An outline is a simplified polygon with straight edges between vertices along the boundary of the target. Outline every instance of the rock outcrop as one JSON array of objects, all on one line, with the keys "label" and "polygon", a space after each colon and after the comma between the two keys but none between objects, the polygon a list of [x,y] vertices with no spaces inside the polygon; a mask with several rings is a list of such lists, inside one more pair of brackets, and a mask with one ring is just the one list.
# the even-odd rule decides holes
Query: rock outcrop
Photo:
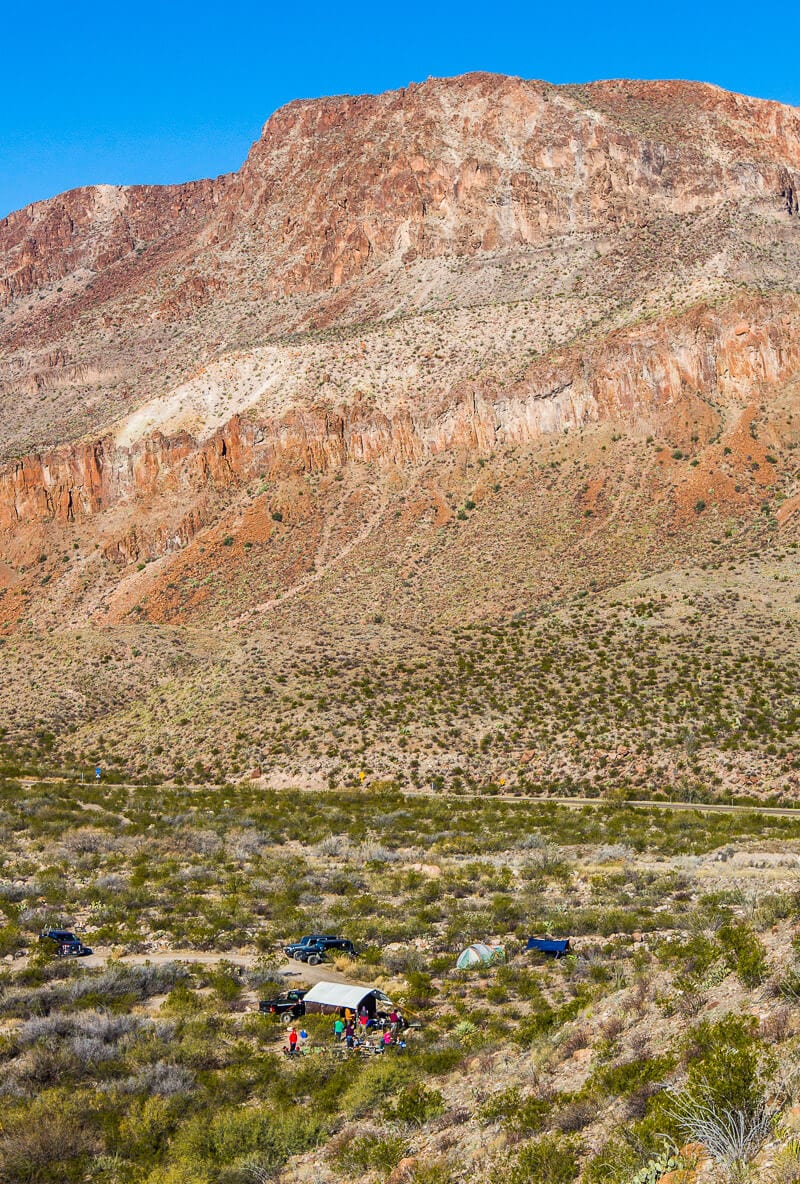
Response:
[{"label": "rock outcrop", "polygon": [[[274,477],[286,472],[326,472],[352,461],[400,466],[417,463],[444,451],[467,451],[486,456],[495,448],[529,443],[548,433],[559,433],[606,420],[641,436],[654,432],[685,440],[688,405],[694,432],[703,423],[705,439],[715,434],[759,391],[764,395],[800,369],[800,299],[788,298],[756,302],[741,300],[719,311],[696,311],[668,322],[616,334],[573,349],[558,358],[537,360],[514,386],[498,390],[485,381],[456,388],[443,406],[382,410],[366,400],[346,403],[333,410],[311,406],[262,422],[235,416],[208,439],[156,433],[128,446],[117,445],[112,436],[22,458],[0,475],[0,532],[47,521],[66,523],[84,520],[118,505],[178,492],[199,498],[207,488],[233,487],[257,472]],[[165,549],[191,537],[191,529],[164,536]]]}]

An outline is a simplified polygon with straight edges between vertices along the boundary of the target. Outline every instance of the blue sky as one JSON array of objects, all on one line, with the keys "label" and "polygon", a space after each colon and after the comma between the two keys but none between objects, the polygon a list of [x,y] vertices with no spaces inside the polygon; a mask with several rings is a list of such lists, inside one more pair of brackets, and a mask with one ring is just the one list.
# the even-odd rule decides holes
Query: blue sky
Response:
[{"label": "blue sky", "polygon": [[702,79],[735,90],[800,106],[800,9],[796,3],[766,7],[720,2],[572,2],[478,4],[410,0],[402,5],[318,2],[252,3],[248,0],[103,3],[45,1],[33,6],[5,5],[0,40],[0,216],[27,203],[82,184],[180,181],[237,169],[270,112],[292,98],[385,90],[429,77],[481,69],[563,82],[615,77]]}]

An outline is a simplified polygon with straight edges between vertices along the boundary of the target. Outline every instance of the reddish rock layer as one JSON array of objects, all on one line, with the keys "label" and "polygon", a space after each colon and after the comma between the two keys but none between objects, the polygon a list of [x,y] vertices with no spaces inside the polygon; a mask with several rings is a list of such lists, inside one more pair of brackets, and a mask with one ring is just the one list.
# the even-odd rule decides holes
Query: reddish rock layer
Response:
[{"label": "reddish rock layer", "polygon": [[[207,441],[197,441],[184,432],[170,439],[158,433],[128,448],[115,446],[112,437],[22,459],[0,476],[0,532],[36,523],[81,521],[123,503],[178,492],[195,499],[206,489],[232,486],[256,472],[273,476],[289,470],[320,472],[354,461],[404,465],[447,450],[465,450],[486,454],[499,445],[524,444],[547,432],[575,429],[592,422],[612,421],[640,434],[658,432],[682,440],[686,407],[691,404],[693,431],[702,423],[707,438],[720,431],[757,391],[765,392],[800,370],[800,300],[789,298],[752,304],[745,301],[715,312],[700,310],[671,322],[617,334],[554,360],[538,360],[515,387],[498,392],[484,384],[453,391],[449,403],[412,414],[408,409],[391,416],[362,401],[343,406],[335,412],[310,407],[261,424],[235,417]],[[161,538],[164,549],[175,548],[190,537],[202,519],[191,512],[180,529]]]},{"label": "reddish rock layer", "polygon": [[237,264],[260,281],[259,260],[269,263],[268,287],[277,292],[317,291],[342,283],[389,260],[473,254],[502,247],[537,243],[557,234],[633,224],[660,212],[680,214],[747,197],[781,200],[796,215],[800,188],[800,111],[697,84],[614,82],[566,88],[478,73],[456,79],[434,80],[388,94],[293,102],[272,115],[240,171],[220,179],[177,186],[79,189],[10,215],[0,223],[0,305],[71,275],[83,283],[125,262],[125,282],[136,284],[189,252],[196,258],[233,248]]}]

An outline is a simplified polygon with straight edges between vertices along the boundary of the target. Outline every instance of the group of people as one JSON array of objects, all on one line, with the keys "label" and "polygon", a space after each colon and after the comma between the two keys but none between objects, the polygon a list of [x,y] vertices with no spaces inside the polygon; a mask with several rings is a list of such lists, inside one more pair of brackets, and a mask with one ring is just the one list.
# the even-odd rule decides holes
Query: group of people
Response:
[{"label": "group of people", "polygon": [[[354,1048],[365,1041],[367,1030],[371,1023],[376,1027],[376,1021],[372,1021],[367,1008],[363,1005],[356,1016],[349,1007],[344,1009],[344,1014],[338,1016],[334,1022],[334,1037],[339,1042],[344,1042],[347,1048]],[[383,1027],[379,1042],[387,1048],[397,1041],[400,1034],[406,1025],[401,1013],[394,1007]]]},{"label": "group of people", "polygon": [[[398,1008],[394,1008],[380,1030],[378,1021],[372,1019],[366,1007],[362,1006],[357,1013],[346,1007],[336,1018],[333,1025],[334,1038],[339,1043],[344,1043],[347,1049],[374,1047],[367,1039],[367,1031],[371,1024],[374,1029],[379,1028],[377,1046],[383,1050],[397,1044],[401,1049],[405,1044],[402,1034],[407,1024]],[[287,1053],[291,1056],[297,1056],[308,1038],[308,1033],[302,1029],[298,1032],[297,1028],[293,1025],[289,1028]]]}]

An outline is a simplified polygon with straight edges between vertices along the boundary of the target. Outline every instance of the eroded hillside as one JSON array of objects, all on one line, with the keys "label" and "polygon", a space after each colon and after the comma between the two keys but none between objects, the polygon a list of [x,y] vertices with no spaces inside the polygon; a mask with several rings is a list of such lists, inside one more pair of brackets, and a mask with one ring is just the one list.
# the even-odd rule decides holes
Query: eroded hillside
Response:
[{"label": "eroded hillside", "polygon": [[[532,763],[538,779],[596,780],[596,754],[630,743],[629,728],[553,719],[552,752],[500,693],[497,709],[470,707],[445,729],[381,703],[400,731],[364,722],[357,692],[338,714],[323,671],[352,668],[381,694],[391,680],[381,663],[436,664],[438,652],[464,657],[464,627],[509,629],[556,612],[580,642],[589,601],[614,634],[614,600],[696,597],[709,606],[742,598],[724,625],[746,652],[756,629],[796,647],[797,610],[789,591],[774,604],[763,589],[797,578],[800,338],[799,111],[693,84],[612,82],[572,88],[473,74],[382,95],[293,103],[272,116],[239,173],[182,187],[78,190],[11,215],[0,226],[0,619],[7,662],[7,739],[19,752],[38,737],[60,759],[116,758],[129,769],[214,776],[251,770],[323,783],[368,767],[377,777],[521,780],[530,775],[513,753],[548,749]],[[666,751],[676,738],[657,718],[653,760],[627,762],[625,776],[675,785],[685,774]],[[717,737],[695,776],[731,790],[752,787],[753,768],[722,770]],[[780,753],[767,753],[762,791],[793,791]],[[298,684],[275,718],[279,678]],[[519,683],[543,695],[527,658]],[[764,693],[780,697],[791,664]],[[422,672],[409,697],[415,703],[430,677]]]}]

